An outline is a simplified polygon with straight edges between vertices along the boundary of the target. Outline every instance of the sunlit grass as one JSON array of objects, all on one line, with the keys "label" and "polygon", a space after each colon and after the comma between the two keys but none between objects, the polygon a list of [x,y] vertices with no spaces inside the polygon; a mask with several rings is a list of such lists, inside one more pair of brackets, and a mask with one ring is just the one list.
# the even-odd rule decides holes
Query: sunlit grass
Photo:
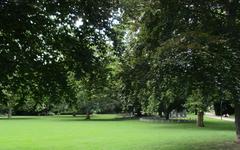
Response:
[{"label": "sunlit grass", "polygon": [[70,116],[37,117],[16,117],[12,119],[0,119],[0,150],[140,150],[190,150],[198,150],[203,149],[212,150],[227,149],[240,149],[238,146],[233,143],[235,137],[234,126],[233,122],[227,122],[218,120],[206,119],[206,128],[197,128],[194,123],[159,123],[143,122],[136,120],[124,120],[118,115],[94,115],[93,119],[89,121],[84,120],[83,116],[74,117]]}]

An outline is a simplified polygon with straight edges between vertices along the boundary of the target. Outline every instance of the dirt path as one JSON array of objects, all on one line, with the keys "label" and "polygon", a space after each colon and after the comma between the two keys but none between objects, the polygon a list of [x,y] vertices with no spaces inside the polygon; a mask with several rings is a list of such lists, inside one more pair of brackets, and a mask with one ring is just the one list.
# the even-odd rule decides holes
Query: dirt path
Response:
[{"label": "dirt path", "polygon": [[[205,113],[206,117],[216,119],[221,120],[221,117],[219,116],[217,116],[211,113]],[[232,118],[222,117],[222,120],[227,121],[235,122],[234,121],[236,120]]]}]

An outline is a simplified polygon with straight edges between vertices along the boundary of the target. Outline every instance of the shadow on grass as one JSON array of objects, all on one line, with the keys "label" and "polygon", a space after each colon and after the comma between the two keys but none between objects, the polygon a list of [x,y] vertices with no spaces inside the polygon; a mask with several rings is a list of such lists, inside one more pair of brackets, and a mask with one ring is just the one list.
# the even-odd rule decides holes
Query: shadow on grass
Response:
[{"label": "shadow on grass", "polygon": [[163,126],[159,126],[159,128],[174,129],[184,129],[188,130],[188,129],[201,131],[202,130],[220,131],[235,131],[234,123],[233,122],[217,121],[205,121],[205,126],[206,127],[200,128],[196,126],[196,123],[162,123]]},{"label": "shadow on grass", "polygon": [[[152,124],[158,124],[162,126],[157,126],[157,128],[176,129],[184,129],[189,130],[187,129],[196,130],[201,130],[224,131],[235,131],[234,124],[235,123],[223,121],[217,121],[211,120],[209,121],[205,121],[205,127],[203,128],[196,127],[196,123],[194,122],[146,122],[142,121],[140,122]],[[70,121],[89,122],[110,122],[129,121],[137,121],[140,119],[136,118],[125,117],[107,118],[103,118],[96,116],[91,116],[93,117],[89,120],[87,120],[86,121],[85,116],[80,116],[74,117],[70,116],[66,116],[64,117],[60,117],[55,121],[67,121],[72,122]]]},{"label": "shadow on grass", "polygon": [[11,117],[13,118],[0,117],[0,121],[3,120],[28,120],[37,119],[39,118],[29,117]]},{"label": "shadow on grass", "polygon": [[93,117],[92,119],[88,120],[85,119],[85,117],[79,117],[81,118],[75,117],[75,118],[73,117],[71,118],[60,118],[59,121],[74,121],[89,122],[111,122],[126,121],[133,120],[137,120],[137,118],[97,118]]},{"label": "shadow on grass", "polygon": [[234,123],[232,122],[227,122],[221,121],[217,122],[213,121],[215,122],[211,121],[207,121],[206,123],[206,127],[203,129],[208,130],[216,130],[231,131],[235,131]]},{"label": "shadow on grass", "polygon": [[186,144],[179,149],[183,149],[200,150],[238,150],[240,149],[240,145],[239,144],[235,144],[234,141],[222,141],[220,140],[219,142],[213,141],[197,143]]}]

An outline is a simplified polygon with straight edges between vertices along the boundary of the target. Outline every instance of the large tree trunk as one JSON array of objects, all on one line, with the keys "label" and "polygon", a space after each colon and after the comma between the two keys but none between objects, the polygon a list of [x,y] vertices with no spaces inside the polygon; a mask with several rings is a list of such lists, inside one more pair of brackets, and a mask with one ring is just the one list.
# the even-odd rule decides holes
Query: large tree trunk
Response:
[{"label": "large tree trunk", "polygon": [[197,123],[197,127],[204,127],[204,112],[200,111],[202,112],[198,112]]},{"label": "large tree trunk", "polygon": [[236,143],[240,144],[240,102],[236,103],[235,104],[235,118],[236,132],[237,137],[236,142]]},{"label": "large tree trunk", "polygon": [[12,116],[12,108],[9,108],[8,111],[8,118],[10,119]]}]

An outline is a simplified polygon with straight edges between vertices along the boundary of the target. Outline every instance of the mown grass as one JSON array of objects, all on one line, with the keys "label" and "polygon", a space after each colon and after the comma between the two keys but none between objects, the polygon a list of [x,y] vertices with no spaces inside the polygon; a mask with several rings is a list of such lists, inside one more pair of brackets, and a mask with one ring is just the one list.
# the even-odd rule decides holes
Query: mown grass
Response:
[{"label": "mown grass", "polygon": [[232,122],[227,122],[218,120],[206,119],[206,128],[197,128],[194,123],[159,123],[143,122],[136,120],[126,120],[122,119],[117,115],[95,115],[92,120],[86,121],[82,115],[75,118],[71,116],[38,117],[16,117],[10,120],[2,118],[0,118],[0,150],[205,150],[224,150],[228,149],[239,150],[239,146],[234,144],[233,142],[235,138],[234,125]]}]

